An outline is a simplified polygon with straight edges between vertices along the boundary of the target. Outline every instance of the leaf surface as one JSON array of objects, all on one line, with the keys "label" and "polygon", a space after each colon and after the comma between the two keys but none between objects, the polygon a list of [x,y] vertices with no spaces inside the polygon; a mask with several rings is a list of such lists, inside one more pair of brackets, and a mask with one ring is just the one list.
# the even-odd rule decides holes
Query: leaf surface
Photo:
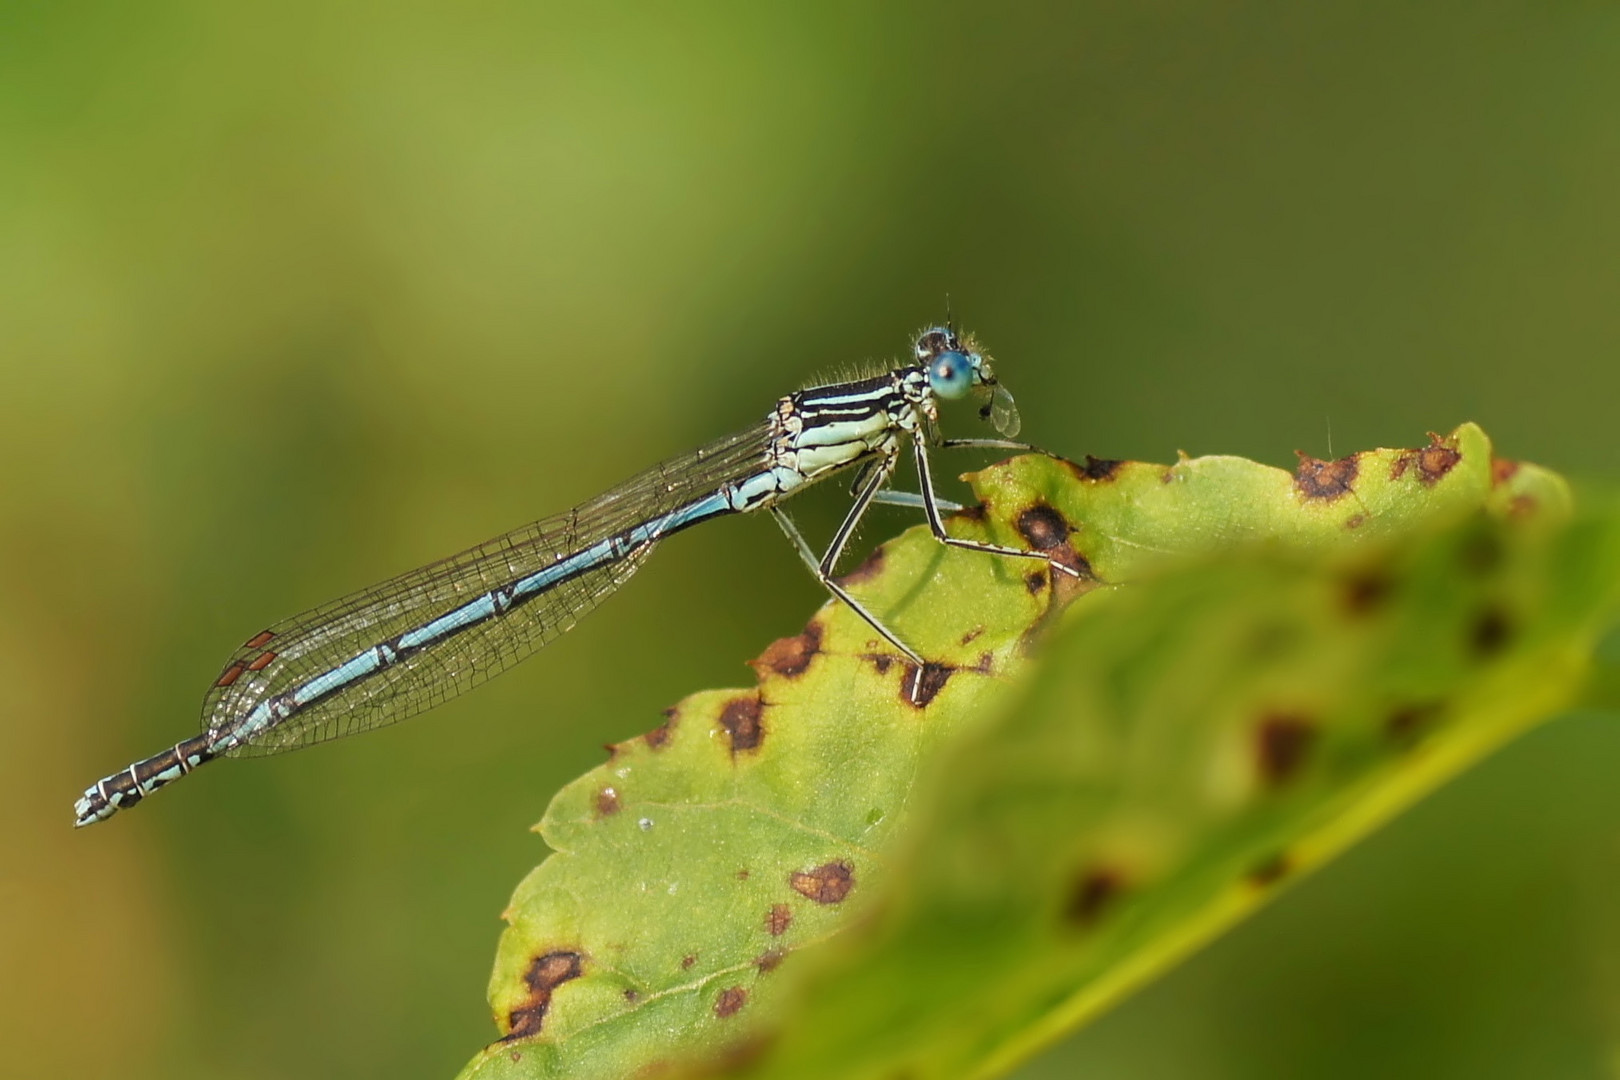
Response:
[{"label": "leaf surface", "polygon": [[911,672],[841,605],[824,606],[801,635],[775,643],[758,659],[755,688],[697,693],[557,796],[539,829],[555,851],[516,890],[490,988],[502,1039],[469,1064],[466,1077],[628,1077],[699,1061],[747,1076],[993,1076],[1079,1023],[1436,784],[1571,699],[1620,586],[1620,540],[1610,518],[1570,519],[1566,488],[1548,472],[1494,459],[1484,434],[1470,424],[1415,450],[1374,451],[1286,472],[1234,458],[1185,459],[1174,466],[1019,457],[972,478],[982,505],[952,519],[952,533],[1039,549],[1084,573],[1080,582],[1032,562],[944,548],[918,528],[884,547],[845,583],[929,659],[921,707],[902,692]]}]

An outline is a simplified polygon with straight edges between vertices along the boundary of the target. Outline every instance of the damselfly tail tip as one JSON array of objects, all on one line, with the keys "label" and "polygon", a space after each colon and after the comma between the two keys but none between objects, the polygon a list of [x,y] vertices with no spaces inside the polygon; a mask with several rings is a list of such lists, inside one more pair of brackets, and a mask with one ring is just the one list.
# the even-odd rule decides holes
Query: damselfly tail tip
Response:
[{"label": "damselfly tail tip", "polygon": [[88,788],[75,805],[76,828],[104,820],[120,810],[134,806],[148,795],[218,756],[209,734],[205,733],[183,741],[160,753],[133,764],[126,769],[104,778]]},{"label": "damselfly tail tip", "polygon": [[74,804],[75,820],[75,828],[81,828],[104,820],[116,811],[116,807],[109,803],[101,793],[99,785],[92,785]]}]

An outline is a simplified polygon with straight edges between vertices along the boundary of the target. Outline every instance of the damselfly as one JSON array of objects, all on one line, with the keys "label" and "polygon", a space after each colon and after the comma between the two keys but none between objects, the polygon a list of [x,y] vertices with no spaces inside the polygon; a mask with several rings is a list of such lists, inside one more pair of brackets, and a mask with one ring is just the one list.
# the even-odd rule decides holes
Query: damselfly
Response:
[{"label": "damselfly", "polygon": [[[385,725],[435,706],[505,670],[563,632],[629,578],[661,539],[711,518],[768,508],[819,581],[912,664],[914,694],[926,662],[834,579],[834,568],[865,511],[876,501],[922,508],[934,537],[944,544],[1002,556],[1050,560],[1042,553],[952,537],[947,533],[930,475],[929,449],[957,447],[1031,449],[1012,440],[1020,424],[1012,396],[996,380],[989,358],[949,328],[933,328],[918,336],[914,362],[872,377],[811,388],[782,397],[765,419],[744,431],[658,465],[570,511],[531,524],[474,548],[270,626],[239,648],[204,697],[202,733],[93,784],[74,806],[79,827],[103,820],[214,758],[274,754]],[[778,504],[787,497],[839,471],[854,468],[853,505],[819,558]],[[973,396],[1001,438],[946,440],[939,432],[937,401]],[[916,494],[887,489],[907,441],[913,449],[920,490]],[[1059,562],[1052,569],[1075,574]]]}]

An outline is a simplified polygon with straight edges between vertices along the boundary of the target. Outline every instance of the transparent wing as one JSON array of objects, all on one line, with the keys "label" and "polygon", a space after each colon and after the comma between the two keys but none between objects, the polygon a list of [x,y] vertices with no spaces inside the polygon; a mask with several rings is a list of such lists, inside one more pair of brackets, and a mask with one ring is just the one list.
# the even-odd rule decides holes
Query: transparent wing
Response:
[{"label": "transparent wing", "polygon": [[[276,623],[237,650],[203,700],[202,729],[219,736],[235,730],[257,707],[365,655],[377,645],[425,625],[492,590],[510,584],[590,546],[710,494],[724,483],[762,468],[770,443],[768,422],[651,468],[575,509],[529,524],[478,546]],[[654,546],[649,543],[557,585],[533,599],[426,646],[267,725],[227,752],[231,757],[272,754],[383,726],[428,709],[495,676],[564,632],[634,573]]]}]

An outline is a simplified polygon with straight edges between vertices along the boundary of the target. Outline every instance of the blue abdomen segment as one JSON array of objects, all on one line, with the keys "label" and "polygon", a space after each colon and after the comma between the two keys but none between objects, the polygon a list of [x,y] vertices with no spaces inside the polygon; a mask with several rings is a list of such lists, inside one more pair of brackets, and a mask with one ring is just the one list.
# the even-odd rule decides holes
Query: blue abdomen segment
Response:
[{"label": "blue abdomen segment", "polygon": [[[213,747],[219,755],[255,745],[279,729],[284,729],[303,711],[471,630],[522,608],[529,608],[555,594],[558,587],[582,576],[645,554],[651,545],[672,534],[716,516],[736,512],[724,493],[714,493],[557,559],[549,566],[484,592],[423,623],[376,644],[282,693],[260,701],[235,723],[216,730]],[[475,650],[461,660],[473,664],[479,663]],[[573,613],[557,609],[558,620]]]}]

